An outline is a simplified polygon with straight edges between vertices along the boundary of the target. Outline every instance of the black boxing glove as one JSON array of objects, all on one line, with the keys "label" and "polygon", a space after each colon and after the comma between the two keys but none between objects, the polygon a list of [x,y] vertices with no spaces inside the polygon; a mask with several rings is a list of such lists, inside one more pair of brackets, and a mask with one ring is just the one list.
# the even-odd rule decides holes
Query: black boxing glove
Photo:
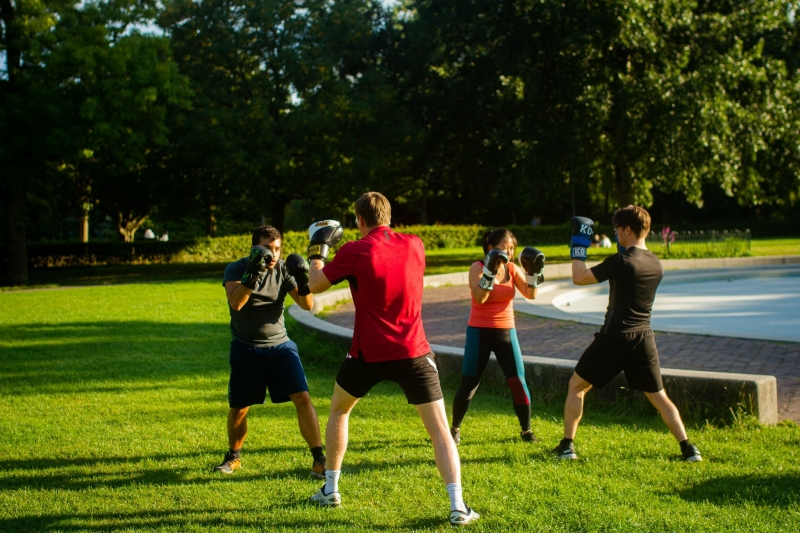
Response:
[{"label": "black boxing glove", "polygon": [[307,252],[308,260],[319,259],[326,263],[330,249],[341,239],[343,233],[343,229],[338,221],[329,220],[316,222],[309,227],[309,232],[310,244]]},{"label": "black boxing glove", "polygon": [[528,285],[534,288],[538,287],[543,283],[544,279],[543,271],[545,262],[545,257],[544,253],[533,247],[525,247],[519,255],[519,261],[522,268],[526,274],[526,280]]},{"label": "black boxing glove", "polygon": [[582,261],[586,261],[587,249],[591,244],[594,233],[593,227],[594,223],[590,218],[576,216],[571,219],[572,231],[570,242],[570,255],[572,259],[577,259]]},{"label": "black boxing glove", "polygon": [[479,281],[479,286],[485,290],[493,290],[493,283],[501,262],[504,264],[508,263],[508,257],[506,253],[498,249],[491,249],[485,257],[483,269],[483,275]]},{"label": "black boxing glove", "polygon": [[298,292],[299,296],[304,296],[310,294],[309,281],[309,265],[303,257],[297,254],[291,254],[286,258],[285,263],[288,273],[293,276],[297,284]]},{"label": "black boxing glove", "polygon": [[263,246],[258,245],[252,247],[249,255],[246,261],[245,272],[241,279],[241,284],[255,291],[256,286],[267,270],[267,265],[272,262],[273,256],[272,251]]}]

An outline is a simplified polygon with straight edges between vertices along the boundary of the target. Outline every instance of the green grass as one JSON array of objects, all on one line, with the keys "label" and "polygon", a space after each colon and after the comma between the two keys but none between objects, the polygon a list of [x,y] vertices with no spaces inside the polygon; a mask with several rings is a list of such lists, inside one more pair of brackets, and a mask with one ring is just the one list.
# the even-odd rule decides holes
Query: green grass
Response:
[{"label": "green grass", "polygon": [[[304,502],[320,485],[309,479],[310,456],[299,434],[291,404],[253,407],[243,469],[230,477],[210,473],[225,449],[228,325],[224,294],[217,281],[182,282],[105,286],[55,291],[0,293],[0,531],[383,531],[387,530],[446,531],[447,497],[434,465],[430,444],[415,413],[394,384],[378,385],[356,408],[351,420],[351,438],[341,483],[344,505],[341,509],[317,509]],[[520,442],[508,392],[494,386],[482,387],[463,426],[462,461],[466,501],[484,515],[473,531],[664,531],[791,531],[800,529],[800,427],[792,423],[767,428],[745,418],[731,427],[690,426],[690,435],[704,453],[706,462],[686,465],[677,460],[678,448],[654,413],[626,403],[610,405],[589,401],[577,443],[580,461],[558,462],[546,453],[560,438],[562,405],[535,401],[533,426],[543,443],[530,445]],[[312,396],[324,426],[335,374],[344,349],[325,343],[290,321],[290,334],[298,343],[307,369]],[[444,392],[449,406],[457,380],[447,377]]]},{"label": "green grass", "polygon": [[800,254],[800,239],[795,238],[791,239],[751,239],[751,255],[756,256],[769,256],[796,255]]}]

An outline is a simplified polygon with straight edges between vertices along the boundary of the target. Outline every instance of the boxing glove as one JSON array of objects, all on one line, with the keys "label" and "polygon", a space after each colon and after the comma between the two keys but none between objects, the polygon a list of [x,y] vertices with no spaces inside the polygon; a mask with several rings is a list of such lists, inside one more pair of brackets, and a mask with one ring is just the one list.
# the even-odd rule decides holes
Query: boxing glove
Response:
[{"label": "boxing glove", "polygon": [[309,281],[309,268],[308,264],[304,258],[297,254],[291,254],[286,258],[285,263],[288,273],[293,276],[297,284],[298,292],[299,296],[304,296],[310,294]]},{"label": "boxing glove", "polygon": [[264,275],[267,269],[267,265],[272,262],[273,256],[272,251],[263,246],[258,245],[252,247],[249,255],[246,261],[245,268],[245,272],[241,279],[241,284],[253,290],[255,290],[257,284]]},{"label": "boxing glove", "polygon": [[506,253],[498,249],[491,249],[485,257],[482,270],[483,274],[479,282],[480,287],[486,290],[492,290],[495,277],[499,269],[500,263],[506,264],[508,261],[508,257]]},{"label": "boxing glove", "polygon": [[317,221],[309,227],[309,233],[310,243],[307,254],[309,261],[316,259],[320,259],[326,263],[330,249],[341,239],[343,233],[343,229],[338,221],[333,220]]},{"label": "boxing glove", "polygon": [[545,257],[544,253],[533,247],[525,247],[519,255],[519,261],[520,265],[526,274],[526,280],[528,285],[534,288],[538,287],[543,283],[544,279],[543,271],[545,262]]},{"label": "boxing glove", "polygon": [[574,217],[571,219],[572,233],[570,243],[570,255],[572,259],[577,259],[582,261],[586,261],[587,249],[591,244],[594,233],[593,227],[594,223],[591,219],[584,217]]}]

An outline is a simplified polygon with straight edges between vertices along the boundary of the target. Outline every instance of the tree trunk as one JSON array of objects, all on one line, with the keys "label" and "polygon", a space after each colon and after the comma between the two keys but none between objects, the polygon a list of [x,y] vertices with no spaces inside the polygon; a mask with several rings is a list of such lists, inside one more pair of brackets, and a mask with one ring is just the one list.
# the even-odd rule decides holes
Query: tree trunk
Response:
[{"label": "tree trunk", "polygon": [[89,242],[89,208],[85,203],[82,207],[82,210],[79,222],[79,228],[80,242],[85,243]]},{"label": "tree trunk", "polygon": [[620,208],[633,204],[634,202],[630,171],[625,158],[620,152],[615,159],[614,164],[615,187],[617,196],[617,203]]},{"label": "tree trunk", "polygon": [[[7,258],[6,269],[6,282],[11,285],[28,285],[28,266],[25,211],[26,207],[26,190],[24,184],[24,176],[17,174],[16,178],[4,176],[3,180],[6,186],[2,192],[6,209],[6,218],[5,222],[7,238],[6,247]],[[9,0],[0,0],[0,15],[3,19],[4,27],[3,44],[6,52],[5,57],[7,76],[7,94],[11,95],[16,94],[22,96],[22,88],[19,77],[21,62],[20,32],[16,20],[15,8]],[[20,168],[25,168],[24,165],[13,165],[18,173]]]},{"label": "tree trunk", "polygon": [[22,187],[12,187],[7,190],[6,211],[6,228],[7,242],[6,249],[7,255],[6,276],[8,285],[28,285],[28,264],[25,217],[26,195]]},{"label": "tree trunk", "polygon": [[216,215],[217,205],[209,205],[207,215],[207,227],[206,231],[208,237],[216,237],[217,231],[217,220]]},{"label": "tree trunk", "polygon": [[134,242],[135,233],[143,223],[147,216],[148,215],[132,215],[124,216],[123,213],[117,213],[116,219],[117,230],[121,239],[125,242]]},{"label": "tree trunk", "polygon": [[283,234],[287,201],[285,196],[275,194],[272,198],[272,217],[271,224]]}]

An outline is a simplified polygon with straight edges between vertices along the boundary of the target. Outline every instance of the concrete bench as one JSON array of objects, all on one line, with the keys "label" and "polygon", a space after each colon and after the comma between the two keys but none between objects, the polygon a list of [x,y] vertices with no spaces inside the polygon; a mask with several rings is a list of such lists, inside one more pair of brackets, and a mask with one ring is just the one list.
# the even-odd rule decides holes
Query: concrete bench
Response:
[{"label": "concrete bench", "polygon": [[[774,376],[700,371],[662,368],[665,388],[669,396],[682,412],[689,410],[724,417],[741,405],[757,416],[761,424],[774,424],[778,422],[777,398],[777,384]],[[315,295],[311,314],[295,305],[289,308],[289,314],[302,325],[317,332],[321,336],[342,345],[345,350],[350,346],[353,330],[324,321],[315,316],[325,308],[351,299],[350,290],[346,288]],[[564,394],[576,363],[572,360],[524,355],[526,380],[532,390]],[[460,375],[463,358],[463,348],[439,345],[432,345],[441,375],[451,374]],[[628,394],[625,377],[621,375],[601,390],[592,392],[593,396],[610,400]],[[425,287],[467,284],[467,275],[466,271],[462,273],[425,276]],[[505,379],[493,356],[487,367],[484,379],[505,384]]]}]

